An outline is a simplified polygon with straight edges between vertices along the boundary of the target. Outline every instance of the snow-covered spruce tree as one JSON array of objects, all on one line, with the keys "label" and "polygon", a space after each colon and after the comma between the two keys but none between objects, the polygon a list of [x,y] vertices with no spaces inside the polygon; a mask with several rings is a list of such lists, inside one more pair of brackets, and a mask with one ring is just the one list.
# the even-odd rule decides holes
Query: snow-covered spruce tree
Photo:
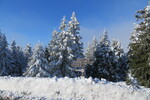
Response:
[{"label": "snow-covered spruce tree", "polygon": [[21,47],[19,46],[17,46],[17,58],[18,68],[19,68],[21,72],[20,75],[22,75],[25,71],[27,67],[26,57]]},{"label": "snow-covered spruce tree", "polygon": [[117,80],[120,81],[125,81],[126,79],[128,68],[128,63],[127,65],[128,60],[127,55],[128,54],[124,53],[124,49],[122,47],[120,42],[116,40],[113,40],[112,43],[112,50],[115,54],[117,62],[116,68],[117,72]]},{"label": "snow-covered spruce tree", "polygon": [[30,45],[31,44],[27,44],[26,49],[25,47],[24,52],[25,64],[26,67],[23,71],[24,73],[25,71],[28,66],[28,62],[30,61],[30,58],[32,54],[32,49]]},{"label": "snow-covered spruce tree", "polygon": [[21,76],[23,73],[26,67],[26,62],[25,64],[26,60],[24,54],[21,47],[20,46],[16,46],[16,43],[14,39],[11,44],[11,52],[13,60],[13,63],[15,67],[12,71],[12,75],[15,76]]},{"label": "snow-covered spruce tree", "polygon": [[10,47],[11,53],[13,59],[13,63],[15,67],[14,69],[13,69],[11,74],[14,76],[18,76],[19,72],[19,69],[17,63],[17,58],[18,60],[17,55],[17,49],[15,40],[13,40]]},{"label": "snow-covered spruce tree", "polygon": [[1,30],[0,33],[0,76],[12,75],[11,74],[13,68],[14,70],[14,66],[12,62],[12,58],[11,53],[8,48],[8,45],[5,35],[1,33]]},{"label": "snow-covered spruce tree", "polygon": [[[95,58],[94,54],[96,50],[97,46],[98,43],[96,38],[94,37],[92,41],[93,42],[89,42],[87,50],[85,54],[85,58],[90,61],[93,61],[94,63],[95,59]],[[93,64],[87,64],[85,67],[85,73],[86,75],[84,76],[88,77],[92,76],[94,69],[94,67],[90,66]]]},{"label": "snow-covered spruce tree", "polygon": [[50,73],[50,65],[49,67],[48,62],[45,58],[45,56],[43,48],[41,45],[42,44],[37,44],[33,51],[33,56],[32,54],[31,59],[29,63],[28,64],[29,67],[28,68],[24,74],[24,76],[31,77],[50,77],[51,76]]},{"label": "snow-covered spruce tree", "polygon": [[96,38],[94,37],[91,43],[88,44],[87,50],[85,56],[85,58],[91,60],[89,61],[94,61],[95,57],[94,56],[94,52],[96,51],[97,45],[98,43]]},{"label": "snow-covered spruce tree", "polygon": [[129,70],[130,70],[133,77],[137,79],[137,82],[141,85],[148,87],[150,87],[150,4],[142,10],[138,11],[136,16],[138,22],[138,20],[142,20],[138,23],[140,24],[136,24],[134,31],[131,35],[131,41],[129,45]]},{"label": "snow-covered spruce tree", "polygon": [[[66,20],[64,16],[60,25],[60,28],[58,29],[62,30],[58,33],[56,31],[55,33],[53,36],[55,37],[54,40],[50,43],[50,45],[53,45],[51,50],[52,50],[51,53],[51,57],[50,55],[51,64],[49,65],[53,66],[52,69],[52,76],[63,77],[67,76],[70,77],[75,77],[76,75],[75,73],[70,66],[71,64],[71,63],[75,57],[75,55],[73,51],[74,50],[73,46],[73,42],[71,38],[72,37],[71,32],[69,35],[66,31]],[[57,37],[55,36],[54,35],[57,34]],[[56,40],[58,41],[54,41],[55,40]]]},{"label": "snow-covered spruce tree", "polygon": [[72,52],[72,53],[74,57],[74,59],[81,58],[85,57],[83,55],[83,43],[81,42],[82,36],[81,38],[80,34],[79,30],[80,32],[80,26],[79,28],[80,23],[78,21],[76,17],[75,12],[72,13],[71,21],[68,22],[68,26],[67,33],[68,34],[70,38],[70,42],[72,42],[70,44],[73,51]]},{"label": "snow-covered spruce tree", "polygon": [[[59,60],[61,59],[59,59],[60,57],[60,46],[62,45],[62,41],[60,44],[60,40],[61,38],[59,34],[61,33],[59,32],[55,30],[54,30],[52,34],[52,39],[49,44],[48,47],[48,54],[45,55],[48,56],[47,59],[51,67],[52,66],[51,70],[52,69],[50,73],[51,73],[52,76],[62,77],[62,74],[60,70],[61,68]],[[64,16],[62,20],[61,26],[64,27],[65,30],[66,27],[66,20]],[[63,23],[63,26],[62,25]]]},{"label": "snow-covered spruce tree", "polygon": [[103,78],[110,81],[117,81],[117,74],[116,69],[117,61],[114,53],[111,49],[110,44],[110,42],[108,38],[107,31],[104,31],[104,35],[101,37],[100,42],[97,47],[95,54],[95,59],[96,59],[94,63],[93,62],[94,71],[95,71],[93,75],[95,77],[99,78]]},{"label": "snow-covered spruce tree", "polygon": [[24,54],[27,60],[28,62],[32,54],[32,49],[30,44],[27,44],[27,45],[24,51]]},{"label": "snow-covered spruce tree", "polygon": [[[58,55],[59,49],[60,49],[58,45],[59,45],[59,41],[60,37],[58,37],[59,35],[58,36],[59,32],[58,32],[55,30],[54,30],[52,35],[52,39],[49,44],[47,48],[48,50],[47,51],[48,53],[44,55],[47,56],[47,59],[50,64],[52,65],[50,66],[55,66],[55,65],[57,62],[59,58],[59,53]],[[45,51],[45,53],[46,53],[46,52]]]}]

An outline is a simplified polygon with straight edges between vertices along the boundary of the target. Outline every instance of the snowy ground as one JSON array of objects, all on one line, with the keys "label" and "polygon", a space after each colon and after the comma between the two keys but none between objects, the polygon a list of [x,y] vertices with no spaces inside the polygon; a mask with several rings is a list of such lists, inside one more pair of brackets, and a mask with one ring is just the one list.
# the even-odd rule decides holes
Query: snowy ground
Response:
[{"label": "snowy ground", "polygon": [[11,98],[11,100],[13,99],[26,100],[39,100],[37,99],[44,100],[50,99],[69,100],[71,99],[80,100],[78,99],[83,100],[150,100],[150,88],[145,88],[141,87],[139,88],[135,88],[131,86],[127,86],[124,82],[114,83],[103,80],[99,81],[101,80],[96,79],[92,80],[92,78],[87,79],[85,78],[77,78],[71,79],[66,77],[64,78],[55,78],[57,77],[51,78],[26,78],[20,77],[16,78],[10,77],[0,77],[0,99],[3,98],[1,97],[9,99],[7,97]]}]

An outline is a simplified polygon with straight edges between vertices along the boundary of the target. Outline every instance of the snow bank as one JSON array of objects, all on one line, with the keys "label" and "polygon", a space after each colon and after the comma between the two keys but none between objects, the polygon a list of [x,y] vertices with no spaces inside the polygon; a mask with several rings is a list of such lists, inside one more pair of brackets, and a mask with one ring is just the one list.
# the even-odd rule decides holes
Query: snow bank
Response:
[{"label": "snow bank", "polygon": [[32,97],[37,97],[36,100],[41,97],[41,98],[54,99],[74,99],[97,100],[150,100],[150,88],[145,88],[141,87],[139,88],[135,88],[131,86],[126,86],[124,82],[116,83],[109,82],[105,80],[101,80],[89,78],[88,79],[84,78],[73,78],[73,79],[65,77],[66,78],[55,78],[57,77],[51,78],[31,78],[15,77],[17,78],[11,77],[0,77],[0,90],[3,91],[12,91],[10,92],[0,92],[1,95],[1,93],[6,94],[11,94],[12,96],[12,93],[19,95],[27,95],[31,98]]},{"label": "snow bank", "polygon": [[44,97],[37,97],[36,95],[36,97],[29,95],[31,94],[27,94],[24,92],[20,93],[16,92],[6,91],[1,91],[0,89],[0,100],[46,100],[46,98]]}]

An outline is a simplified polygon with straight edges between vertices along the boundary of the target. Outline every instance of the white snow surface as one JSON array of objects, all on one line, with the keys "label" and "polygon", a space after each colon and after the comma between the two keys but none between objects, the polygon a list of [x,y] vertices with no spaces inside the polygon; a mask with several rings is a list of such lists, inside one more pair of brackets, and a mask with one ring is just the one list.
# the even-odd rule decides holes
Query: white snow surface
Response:
[{"label": "white snow surface", "polygon": [[87,79],[82,77],[78,78],[67,78],[69,77],[61,78],[55,78],[57,77],[51,78],[46,78],[28,77],[0,77],[0,96],[8,96],[12,98],[16,97],[21,98],[23,98],[20,100],[52,100],[56,99],[61,100],[150,100],[150,88],[146,88],[142,87],[137,88],[132,86],[128,86],[124,83],[126,82],[119,82],[115,83],[107,81],[103,79],[101,80],[89,78]]}]

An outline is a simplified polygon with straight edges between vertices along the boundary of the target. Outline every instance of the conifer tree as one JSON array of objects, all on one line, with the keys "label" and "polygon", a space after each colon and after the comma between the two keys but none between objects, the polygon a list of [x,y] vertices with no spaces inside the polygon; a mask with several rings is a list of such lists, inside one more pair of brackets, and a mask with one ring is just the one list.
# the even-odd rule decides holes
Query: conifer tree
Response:
[{"label": "conifer tree", "polygon": [[128,62],[127,55],[128,54],[124,53],[124,49],[122,47],[120,42],[116,40],[113,40],[112,43],[112,50],[115,54],[117,62],[116,68],[117,72],[117,80],[120,81],[125,81],[127,76],[128,67],[127,62]]},{"label": "conifer tree", "polygon": [[79,23],[76,18],[75,15],[74,11],[71,18],[71,22],[70,20],[67,26],[65,17],[63,17],[62,21],[59,28],[60,30],[60,32],[55,31],[53,32],[53,36],[48,48],[50,53],[50,64],[52,67],[52,76],[64,77],[66,76],[71,77],[75,77],[76,75],[71,66],[72,61],[77,60],[75,59],[82,58],[83,56],[83,43],[81,42],[81,38],[79,32],[80,28],[79,27]]},{"label": "conifer tree", "polygon": [[140,24],[136,24],[134,31],[131,35],[131,41],[129,45],[129,65],[132,76],[137,79],[138,84],[148,87],[150,87],[150,4],[142,10],[137,11],[137,15],[135,15],[135,16],[137,20],[142,20],[138,23]]},{"label": "conifer tree", "polygon": [[45,58],[44,51],[41,45],[42,44],[37,44],[35,48],[34,47],[33,56],[32,54],[31,59],[29,63],[28,62],[28,66],[29,66],[27,70],[24,74],[24,76],[31,77],[51,77],[50,72],[50,66],[48,64],[47,60]]},{"label": "conifer tree", "polygon": [[21,76],[23,73],[26,67],[26,62],[25,64],[26,60],[24,54],[21,47],[16,45],[16,43],[14,39],[11,44],[11,52],[13,60],[13,63],[15,67],[15,70],[14,68],[12,74],[15,76]]},{"label": "conifer tree", "polygon": [[24,51],[24,54],[27,60],[28,62],[32,54],[32,49],[30,44],[27,44],[27,45]]},{"label": "conifer tree", "polygon": [[96,50],[97,46],[98,43],[96,38],[94,37],[91,43],[88,44],[88,47],[85,55],[86,59],[90,59],[88,60],[93,61],[95,60],[94,54]]},{"label": "conifer tree", "polygon": [[26,56],[23,51],[21,47],[18,45],[17,48],[17,60],[19,71],[19,75],[22,75],[25,71],[27,67]]},{"label": "conifer tree", "polygon": [[[66,20],[64,16],[60,25],[60,28],[58,29],[62,30],[58,33],[56,31],[55,34],[53,36],[55,37],[53,41],[51,43],[50,45],[53,45],[51,55],[53,56],[50,56],[51,62],[51,66],[53,66],[52,68],[52,72],[51,72],[53,76],[62,77],[68,76],[69,77],[75,77],[76,75],[74,71],[73,72],[71,66],[70,68],[71,63],[73,60],[75,56],[74,57],[73,49],[75,49],[71,46],[73,46],[72,42],[73,43],[71,39],[71,34],[67,34],[66,31]],[[58,41],[54,41],[55,39]],[[57,35],[57,36],[55,35],[56,33]]]},{"label": "conifer tree", "polygon": [[60,33],[55,30],[53,32],[52,39],[49,44],[48,47],[48,52],[47,56],[50,56],[48,57],[47,58],[47,59],[49,62],[51,66],[55,66],[59,58],[59,48],[60,50],[59,43],[60,37],[58,37],[59,35],[58,34]]},{"label": "conifer tree", "polygon": [[3,35],[0,30],[0,76],[12,75],[11,74],[11,73],[14,68],[14,66],[12,62],[12,58],[11,53],[8,48],[8,44],[4,33]]},{"label": "conifer tree", "polygon": [[74,59],[81,58],[85,57],[83,55],[83,43],[81,41],[82,37],[80,35],[80,31],[79,33],[80,29],[80,25],[79,27],[80,24],[77,19],[75,13],[76,12],[73,12],[71,17],[71,21],[68,22],[68,25],[67,34],[69,34],[71,40],[70,43],[71,41],[70,45],[71,45],[73,49],[72,48],[73,51],[72,52],[74,56]]},{"label": "conifer tree", "polygon": [[[98,43],[96,38],[94,37],[92,41],[93,42],[89,42],[88,47],[86,52],[85,57],[88,61],[93,62],[95,61],[95,55],[94,54],[96,50]],[[85,75],[87,78],[91,76],[94,77],[94,74],[96,70],[92,65],[92,62],[91,64],[87,64],[85,67]]]},{"label": "conifer tree", "polygon": [[31,44],[27,44],[26,49],[25,47],[23,54],[24,52],[24,56],[25,62],[24,61],[25,65],[25,68],[23,70],[23,74],[29,66],[28,67],[28,62],[29,62],[32,55],[32,49],[30,45]]},{"label": "conifer tree", "polygon": [[18,60],[17,55],[17,49],[15,40],[13,40],[11,44],[11,47],[10,48],[13,60],[13,63],[15,67],[12,71],[12,75],[14,76],[18,76],[19,74],[19,68],[17,62],[17,58]]},{"label": "conifer tree", "polygon": [[101,37],[100,42],[97,47],[95,54],[95,59],[96,57],[95,63],[94,61],[93,66],[95,70],[95,72],[94,77],[101,78],[105,78],[106,80],[113,81],[117,81],[117,79],[116,74],[117,76],[116,69],[116,59],[115,55],[112,51],[110,46],[110,42],[108,38],[107,31],[104,31],[104,35]]}]

